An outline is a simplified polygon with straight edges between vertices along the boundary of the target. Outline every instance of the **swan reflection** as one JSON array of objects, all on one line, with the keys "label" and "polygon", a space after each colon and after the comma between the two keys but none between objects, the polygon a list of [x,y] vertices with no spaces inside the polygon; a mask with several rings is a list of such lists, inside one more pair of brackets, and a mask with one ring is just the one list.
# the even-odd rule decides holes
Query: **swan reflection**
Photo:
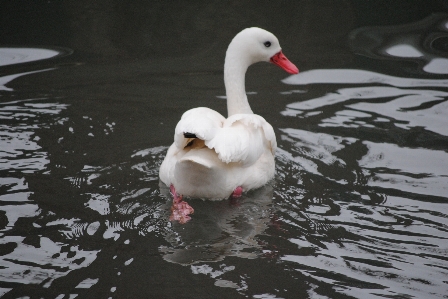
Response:
[{"label": "swan reflection", "polygon": [[[193,264],[206,261],[221,261],[227,256],[234,256],[246,258],[255,258],[262,252],[257,236],[263,233],[269,224],[272,211],[273,186],[269,184],[263,187],[243,195],[237,199],[223,200],[218,202],[190,199],[189,202],[195,210],[191,221],[184,225],[173,223],[172,231],[167,239],[171,245],[159,247],[164,259],[171,262],[182,264]],[[170,200],[171,196],[168,189],[160,183],[162,193]]]}]

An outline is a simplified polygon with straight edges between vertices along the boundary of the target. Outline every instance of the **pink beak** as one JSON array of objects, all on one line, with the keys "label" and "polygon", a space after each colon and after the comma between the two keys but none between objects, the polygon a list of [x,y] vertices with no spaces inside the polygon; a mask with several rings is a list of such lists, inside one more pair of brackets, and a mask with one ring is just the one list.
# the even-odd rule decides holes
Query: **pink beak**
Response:
[{"label": "pink beak", "polygon": [[298,74],[299,72],[298,68],[291,62],[287,59],[285,55],[281,51],[279,52],[270,58],[270,62],[280,67],[290,74]]}]

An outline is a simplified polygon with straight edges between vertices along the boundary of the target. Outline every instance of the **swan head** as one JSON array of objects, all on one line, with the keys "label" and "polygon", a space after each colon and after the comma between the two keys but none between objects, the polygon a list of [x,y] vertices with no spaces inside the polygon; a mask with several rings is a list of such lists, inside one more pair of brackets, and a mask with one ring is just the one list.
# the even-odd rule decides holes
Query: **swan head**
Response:
[{"label": "swan head", "polygon": [[245,64],[248,66],[257,62],[270,62],[282,68],[289,73],[294,74],[298,73],[297,67],[284,56],[278,40],[273,34],[263,29],[255,27],[247,28],[243,30],[234,37],[228,48],[226,55],[226,59],[238,59],[240,63]]}]

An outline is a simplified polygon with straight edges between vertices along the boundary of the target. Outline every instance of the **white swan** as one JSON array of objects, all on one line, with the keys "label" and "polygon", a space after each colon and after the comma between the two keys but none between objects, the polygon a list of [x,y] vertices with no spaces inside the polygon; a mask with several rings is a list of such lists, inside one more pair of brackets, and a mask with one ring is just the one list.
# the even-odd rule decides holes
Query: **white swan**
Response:
[{"label": "white swan", "polygon": [[[252,64],[262,61],[271,62],[279,66],[289,73],[294,74],[298,73],[298,68],[283,55],[277,38],[271,33],[259,28],[249,28],[243,30],[234,37],[227,50],[224,67],[224,77],[227,99],[228,119],[212,109],[201,107],[192,109],[185,112],[176,127],[174,137],[174,142],[168,150],[167,154],[160,168],[160,178],[163,183],[170,187],[175,198],[175,203],[181,201],[177,193],[185,196],[212,199],[220,199],[227,198],[232,195],[236,197],[240,196],[242,191],[246,191],[260,187],[273,178],[275,170],[274,154],[276,149],[276,138],[272,126],[262,117],[253,113],[249,105],[245,90],[245,74],[248,67]],[[191,208],[184,216],[193,213]],[[173,204],[173,209],[178,210]],[[178,220],[183,217],[179,215]]]}]

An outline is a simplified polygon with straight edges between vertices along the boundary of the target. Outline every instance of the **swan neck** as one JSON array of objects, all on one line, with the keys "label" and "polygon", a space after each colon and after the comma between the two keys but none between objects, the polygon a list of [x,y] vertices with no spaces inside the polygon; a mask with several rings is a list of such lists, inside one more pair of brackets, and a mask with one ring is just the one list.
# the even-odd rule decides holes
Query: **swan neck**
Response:
[{"label": "swan neck", "polygon": [[228,51],[227,50],[226,57],[224,67],[224,78],[226,91],[228,116],[236,114],[253,114],[248,101],[245,89],[245,75],[249,64],[242,59],[240,59]]}]

